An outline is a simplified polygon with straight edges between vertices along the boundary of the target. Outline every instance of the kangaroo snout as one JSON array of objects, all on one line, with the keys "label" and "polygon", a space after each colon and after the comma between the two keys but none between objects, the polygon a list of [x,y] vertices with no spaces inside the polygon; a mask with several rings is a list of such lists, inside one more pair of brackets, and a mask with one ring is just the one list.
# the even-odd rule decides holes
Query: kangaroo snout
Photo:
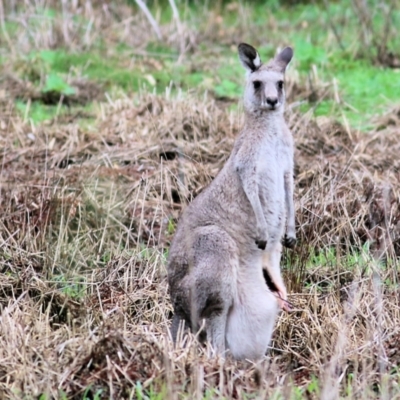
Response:
[{"label": "kangaroo snout", "polygon": [[267,110],[274,110],[279,106],[279,102],[277,97],[274,97],[268,96],[264,98],[266,99],[262,101],[261,105],[262,109]]},{"label": "kangaroo snout", "polygon": [[266,100],[267,104],[271,106],[271,107],[275,107],[277,105],[278,101],[277,97],[267,97]]}]

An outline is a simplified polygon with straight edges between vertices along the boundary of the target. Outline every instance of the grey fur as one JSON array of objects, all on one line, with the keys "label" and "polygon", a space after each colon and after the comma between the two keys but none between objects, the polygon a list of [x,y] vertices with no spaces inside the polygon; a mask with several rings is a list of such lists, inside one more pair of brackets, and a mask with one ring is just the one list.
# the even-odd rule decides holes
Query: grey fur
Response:
[{"label": "grey fur", "polygon": [[[240,44],[239,55],[244,66],[249,70],[244,95],[245,123],[227,162],[215,179],[187,208],[182,215],[170,249],[168,264],[168,274],[169,288],[175,314],[171,331],[175,341],[180,320],[184,320],[187,328],[197,331],[205,320],[205,334],[218,354],[228,351],[237,359],[259,359],[265,354],[268,347],[279,306],[285,308],[286,290],[280,273],[281,241],[291,247],[295,242],[293,191],[293,147],[292,136],[284,120],[283,113],[285,94],[282,85],[285,69],[294,52],[289,48],[285,49],[266,65],[261,64],[257,69],[252,62],[259,57],[257,51],[249,45]],[[268,275],[282,299],[278,300],[265,283],[263,269]]]}]

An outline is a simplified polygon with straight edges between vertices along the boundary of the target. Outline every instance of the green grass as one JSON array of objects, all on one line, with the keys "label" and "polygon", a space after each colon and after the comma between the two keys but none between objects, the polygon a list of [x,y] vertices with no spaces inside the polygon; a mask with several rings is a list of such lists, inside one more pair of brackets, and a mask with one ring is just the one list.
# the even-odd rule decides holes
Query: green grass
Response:
[{"label": "green grass", "polygon": [[[51,105],[45,105],[41,103],[37,102],[28,103],[20,100],[16,100],[16,106],[17,110],[23,115],[31,119],[37,123],[55,118],[58,114],[58,107]],[[69,111],[62,107],[62,114],[64,114]]]},{"label": "green grass", "polygon": [[348,55],[338,52],[328,55],[319,48],[315,48],[315,56],[313,56],[312,49],[307,44],[308,50],[302,53],[301,48],[297,51],[300,65],[300,70],[306,72],[310,63],[317,64],[321,80],[331,82],[336,79],[340,97],[344,104],[339,106],[332,99],[323,101],[315,108],[315,115],[333,115],[339,118],[343,115],[347,118],[352,126],[366,130],[369,126],[369,121],[372,116],[383,113],[390,104],[400,103],[400,77],[399,70],[375,66],[365,60],[351,59]]},{"label": "green grass", "polygon": [[[277,28],[268,33],[271,37],[263,39],[258,48],[263,59],[266,60],[273,56],[277,42],[281,45],[291,44],[295,50],[294,68],[299,71],[300,79],[306,80],[310,70],[314,65],[321,80],[327,82],[336,80],[342,104],[338,104],[332,99],[323,100],[319,103],[302,106],[305,111],[312,107],[316,115],[327,115],[340,119],[345,118],[352,126],[366,130],[370,129],[369,121],[372,116],[384,112],[391,104],[400,102],[400,84],[399,71],[374,65],[368,57],[373,55],[373,49],[362,59],[356,58],[357,53],[355,45],[360,22],[344,0],[331,4],[326,8],[322,4],[283,5],[277,0],[255,3],[251,11],[251,21],[262,29],[266,23],[266,13],[276,21]],[[115,88],[128,92],[147,90],[162,92],[172,84],[172,89],[194,89],[211,91],[219,98],[237,99],[242,94],[243,71],[238,61],[235,47],[216,43],[211,47],[200,43],[195,55],[187,54],[182,63],[177,63],[179,54],[177,50],[165,44],[154,41],[147,45],[148,58],[138,55],[125,43],[119,42],[111,50],[103,37],[99,37],[93,46],[85,52],[74,52],[61,48],[36,50],[21,58],[26,67],[19,69],[20,75],[45,91],[55,87],[61,93],[70,94],[75,90],[66,83],[68,76],[84,76],[93,81],[101,83],[108,92]],[[55,117],[55,109],[39,104],[30,106],[29,116],[35,123]],[[202,23],[196,16],[204,13],[204,6],[192,1],[189,5],[178,4],[181,8],[181,14],[189,17],[201,29]],[[220,11],[225,29],[238,24],[237,13],[223,6]],[[166,23],[172,19],[170,7],[163,3],[160,22]],[[328,20],[335,23],[344,49],[341,49],[331,30],[327,25]],[[56,11],[44,8],[41,13],[48,20],[55,19]],[[14,22],[5,26],[11,39],[17,30]],[[383,18],[378,14],[374,20],[375,29],[382,30]],[[400,39],[391,40],[389,47],[396,49],[400,47]],[[26,108],[20,101],[16,106],[23,114]],[[400,11],[394,11],[393,21],[400,20]],[[37,19],[28,22],[37,28]],[[5,63],[7,58],[3,57],[0,62]],[[348,24],[339,24],[344,19]],[[198,61],[201,67],[195,67]]]},{"label": "green grass", "polygon": [[[356,40],[359,36],[360,24],[349,4],[344,1],[332,3],[326,9],[321,3],[318,7],[313,3],[287,7],[280,6],[278,1],[268,1],[264,6],[260,6],[254,11],[259,17],[261,24],[264,7],[271,7],[279,23],[281,29],[285,29],[284,41],[288,44],[293,44],[295,51],[295,62],[304,80],[312,65],[316,66],[320,79],[329,82],[337,80],[341,100],[349,105],[338,106],[331,100],[322,101],[315,109],[315,115],[331,115],[338,118],[345,117],[352,126],[366,130],[370,128],[368,121],[373,115],[380,114],[391,104],[400,102],[400,87],[399,70],[382,67],[374,64],[372,60],[376,54],[372,45],[370,49],[366,49]],[[384,21],[381,14],[377,13],[374,17],[373,24],[377,32],[382,33]],[[328,21],[335,25],[343,47],[341,49],[330,28],[326,26]],[[390,42],[388,47],[396,51],[400,46],[400,39],[397,34]],[[392,20],[400,24],[400,10],[394,10]],[[336,23],[344,19],[347,23]],[[364,55],[365,59],[358,59],[360,55]]]},{"label": "green grass", "polygon": [[122,63],[118,56],[110,57],[106,57],[97,51],[92,51],[85,53],[72,53],[62,49],[56,50],[43,50],[37,53],[30,54],[30,58],[34,59],[39,58],[45,63],[46,69],[55,73],[64,74],[68,74],[73,71],[80,76],[85,76],[90,79],[110,85],[118,86],[126,90],[138,90],[139,86],[139,82],[143,79],[143,74],[134,67],[123,66],[128,60],[123,59]]},{"label": "green grass", "polygon": [[358,111],[349,110],[345,110],[346,115],[353,125],[359,125],[362,127],[366,119],[376,114],[381,114],[387,106],[400,101],[400,76],[398,70],[371,66],[365,61],[354,61],[346,64],[341,63],[333,68],[332,73],[337,79],[339,83],[339,87],[343,89],[343,93],[342,98]]},{"label": "green grass", "polygon": [[[135,92],[145,87],[153,88],[162,93],[172,81],[176,88],[188,89],[197,87],[201,90],[212,90],[218,97],[235,99],[241,96],[243,74],[235,53],[225,55],[225,62],[229,67],[221,66],[214,71],[188,71],[188,67],[175,65],[174,61],[163,61],[163,70],[144,70],[140,65],[124,66],[118,58],[103,60],[100,54],[93,53],[79,54],[68,53],[62,50],[55,51],[42,51],[39,56],[48,72],[43,91],[56,90],[65,94],[73,94],[73,88],[68,85],[62,77],[73,71],[94,81],[105,84],[110,91],[112,87]],[[382,113],[389,105],[400,101],[400,76],[398,70],[373,66],[364,60],[353,60],[338,52],[329,56],[322,48],[298,40],[295,44],[296,60],[302,79],[306,79],[311,66],[316,64],[321,80],[331,82],[337,80],[340,97],[345,104],[340,106],[332,100],[323,100],[315,109],[315,115],[332,115],[340,119],[344,115],[352,126],[368,129],[368,121],[373,115]],[[56,107],[39,104],[32,104],[29,117],[38,122],[55,116]],[[261,47],[260,52],[266,59],[271,56],[271,49]],[[22,103],[18,102],[16,107],[24,114],[26,109]],[[31,59],[36,59],[37,55],[33,55]]]}]

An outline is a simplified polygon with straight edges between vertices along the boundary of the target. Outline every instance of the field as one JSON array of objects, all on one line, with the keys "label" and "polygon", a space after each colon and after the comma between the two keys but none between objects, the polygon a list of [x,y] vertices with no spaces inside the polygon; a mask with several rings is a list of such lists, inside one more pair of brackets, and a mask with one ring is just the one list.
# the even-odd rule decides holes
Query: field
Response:
[{"label": "field", "polygon": [[[355,0],[319,1],[204,1],[57,0],[0,1],[0,313],[0,398],[9,399],[354,399],[400,399],[400,39],[395,29],[400,25],[400,12],[394,0],[381,2]],[[183,337],[174,349],[168,333],[172,314],[166,279],[168,249],[182,210],[216,175],[229,155],[242,123],[241,94],[245,75],[237,56],[237,44],[243,41],[255,45],[265,61],[280,47],[291,44],[296,52],[287,74],[287,97],[286,118],[295,138],[295,191],[297,244],[294,250],[286,250],[281,264],[293,311],[279,316],[268,356],[259,364],[207,358],[208,349],[198,344],[195,335]],[[148,15],[137,4],[147,4]]]}]

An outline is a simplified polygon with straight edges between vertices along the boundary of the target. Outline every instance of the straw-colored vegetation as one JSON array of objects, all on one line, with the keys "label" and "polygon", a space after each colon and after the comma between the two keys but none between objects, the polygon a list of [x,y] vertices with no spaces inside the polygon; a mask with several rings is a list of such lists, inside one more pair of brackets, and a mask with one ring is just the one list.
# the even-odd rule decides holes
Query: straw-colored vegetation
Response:
[{"label": "straw-colored vegetation", "polygon": [[[149,11],[155,21],[153,28],[137,1],[78,0],[61,2],[40,0],[0,1],[0,142],[1,158],[0,191],[0,397],[18,399],[265,399],[400,398],[400,304],[399,300],[400,214],[400,133],[399,41],[394,28],[400,24],[400,13],[393,2],[346,1],[326,2],[257,1],[251,6],[242,2],[148,1]],[[196,343],[196,336],[183,337],[174,350],[168,332],[172,310],[168,297],[165,270],[168,248],[182,209],[215,176],[227,158],[241,125],[240,95],[243,78],[235,47],[242,40],[258,46],[264,59],[272,56],[278,46],[293,44],[296,56],[287,77],[287,118],[296,142],[296,169],[297,247],[285,253],[282,266],[293,311],[279,316],[269,356],[258,365],[207,358],[207,350]]]}]

